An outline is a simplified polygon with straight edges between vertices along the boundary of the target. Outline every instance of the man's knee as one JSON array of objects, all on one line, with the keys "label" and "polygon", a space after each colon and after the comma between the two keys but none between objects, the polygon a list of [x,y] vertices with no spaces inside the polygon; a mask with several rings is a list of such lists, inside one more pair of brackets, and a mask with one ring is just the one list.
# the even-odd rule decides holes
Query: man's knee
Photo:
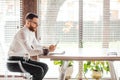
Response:
[{"label": "man's knee", "polygon": [[49,68],[47,64],[44,64],[44,65],[43,69],[47,72]]},{"label": "man's knee", "polygon": [[36,67],[33,71],[33,73],[31,74],[38,76],[44,76],[45,71],[44,70],[42,67]]}]

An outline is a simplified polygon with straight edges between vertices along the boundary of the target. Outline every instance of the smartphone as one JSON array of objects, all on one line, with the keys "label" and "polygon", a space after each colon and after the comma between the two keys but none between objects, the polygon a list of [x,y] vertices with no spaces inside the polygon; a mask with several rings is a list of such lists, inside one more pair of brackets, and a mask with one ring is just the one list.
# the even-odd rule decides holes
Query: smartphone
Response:
[{"label": "smartphone", "polygon": [[58,45],[59,41],[57,41],[55,45],[56,47]]}]

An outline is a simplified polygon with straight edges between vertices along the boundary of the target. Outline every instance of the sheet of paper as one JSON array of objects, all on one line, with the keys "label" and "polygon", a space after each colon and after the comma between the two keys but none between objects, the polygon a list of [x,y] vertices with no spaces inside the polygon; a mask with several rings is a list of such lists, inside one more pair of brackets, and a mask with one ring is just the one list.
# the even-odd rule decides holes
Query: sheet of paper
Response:
[{"label": "sheet of paper", "polygon": [[49,52],[48,56],[49,55],[60,55],[65,54],[65,51],[56,51],[54,52]]}]

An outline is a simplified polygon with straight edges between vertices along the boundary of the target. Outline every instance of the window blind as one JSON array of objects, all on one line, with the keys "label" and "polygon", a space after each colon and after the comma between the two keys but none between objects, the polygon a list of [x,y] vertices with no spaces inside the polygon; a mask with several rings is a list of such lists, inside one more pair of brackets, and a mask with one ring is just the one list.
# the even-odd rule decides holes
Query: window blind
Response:
[{"label": "window blind", "polygon": [[101,47],[102,43],[103,35],[103,0],[83,0],[83,47],[93,47],[91,46],[96,47],[98,47],[98,44],[96,43],[100,43],[99,47]]},{"label": "window blind", "polygon": [[[109,43],[110,45],[108,46],[113,47],[119,49],[120,47],[120,9],[119,11],[120,5],[120,1],[118,0],[110,0],[110,7],[109,5],[110,11],[109,9],[110,17],[110,22],[109,24],[110,28],[109,26],[110,34],[109,32],[110,36],[110,39]],[[114,45],[113,46],[113,44],[114,44]]]},{"label": "window blind", "polygon": [[8,52],[9,45],[11,42],[15,34],[19,28],[20,24],[20,4],[22,4],[22,0],[0,0],[0,7],[1,5],[0,10],[0,31],[1,29],[0,36],[0,75],[4,75],[8,72],[6,72],[7,70],[6,66],[6,62],[8,54],[7,52]]},{"label": "window blind", "polygon": [[79,32],[78,28],[79,30],[78,19],[79,21],[78,17],[79,13],[78,14],[79,6],[78,8],[79,4],[79,0],[58,0],[60,1],[56,0],[49,0],[43,1],[39,0],[41,4],[39,4],[39,11],[37,11],[41,14],[39,14],[40,18],[40,25],[41,23],[40,27],[39,31],[40,31],[39,35],[41,36],[41,42],[46,45],[47,43],[47,45],[51,44],[55,44],[59,39],[60,43],[59,45],[69,46],[76,45],[74,46],[78,47],[78,36]]},{"label": "window blind", "polygon": [[[40,25],[41,23],[38,33],[39,31],[39,37],[41,37],[41,42],[44,44],[51,44],[57,42],[57,40],[60,40],[61,44],[65,45],[65,44],[70,46],[71,43],[77,45],[81,43],[81,40],[84,45],[84,47],[90,47],[88,46],[99,47],[108,47],[113,46],[111,45],[117,41],[118,43],[119,41],[119,19],[119,9],[118,11],[119,5],[119,1],[111,0],[84,0],[83,2],[83,6],[79,5],[80,1],[76,0],[75,1],[71,0],[72,1],[64,0],[58,1],[54,0],[50,1],[51,0],[42,1],[38,0],[40,1],[41,5],[38,6],[39,10],[38,12],[41,20],[40,21]],[[65,6],[65,2],[67,5],[68,7]],[[76,4],[77,4],[77,6],[73,5]],[[115,44],[116,46],[118,45],[116,44]],[[59,5],[62,4],[61,6]],[[83,13],[82,11],[83,9]],[[79,18],[78,16],[79,14]]]},{"label": "window blind", "polygon": [[84,47],[112,47],[116,48],[119,47],[120,34],[119,31],[120,30],[119,27],[120,23],[119,25],[119,12],[120,12],[118,8],[119,8],[119,6],[120,2],[117,0],[83,0],[83,39]]}]

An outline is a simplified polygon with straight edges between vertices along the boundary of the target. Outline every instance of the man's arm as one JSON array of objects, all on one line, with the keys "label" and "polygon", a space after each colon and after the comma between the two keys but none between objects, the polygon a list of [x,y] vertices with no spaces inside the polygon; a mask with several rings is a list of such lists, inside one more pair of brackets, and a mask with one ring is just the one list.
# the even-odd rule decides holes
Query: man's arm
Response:
[{"label": "man's arm", "polygon": [[39,54],[41,53],[42,55],[42,51],[40,50],[36,50],[31,47],[31,43],[30,45],[28,38],[29,39],[25,31],[22,31],[19,36],[20,37],[16,39],[19,39],[17,40],[22,47],[27,51],[25,52],[28,52],[30,56],[40,55]]}]

